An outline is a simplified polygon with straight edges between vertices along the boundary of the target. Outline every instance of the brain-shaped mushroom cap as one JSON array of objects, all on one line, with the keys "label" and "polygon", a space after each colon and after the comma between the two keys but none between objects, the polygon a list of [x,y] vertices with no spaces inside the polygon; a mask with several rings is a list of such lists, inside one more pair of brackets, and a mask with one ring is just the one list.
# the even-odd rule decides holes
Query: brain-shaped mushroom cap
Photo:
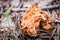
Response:
[{"label": "brain-shaped mushroom cap", "polygon": [[[29,9],[23,14],[22,20],[21,20],[21,25],[22,27],[21,27],[22,31],[24,34],[28,34],[30,37],[36,37],[40,30],[40,25],[45,29],[47,30],[50,29],[51,26],[50,25],[49,23],[51,23],[52,21],[51,18],[47,15],[47,12],[46,12],[37,7],[36,5],[32,5],[31,7],[29,7]],[[40,24],[41,23],[41,24]]]}]

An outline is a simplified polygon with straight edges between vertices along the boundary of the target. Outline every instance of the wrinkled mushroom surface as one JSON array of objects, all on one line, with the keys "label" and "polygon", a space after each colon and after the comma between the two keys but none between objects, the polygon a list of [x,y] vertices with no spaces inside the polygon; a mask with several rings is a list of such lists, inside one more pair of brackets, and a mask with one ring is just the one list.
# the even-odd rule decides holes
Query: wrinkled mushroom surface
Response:
[{"label": "wrinkled mushroom surface", "polygon": [[51,17],[47,14],[48,13],[44,11],[39,8],[35,5],[31,5],[33,6],[29,7],[29,9],[24,13],[21,21],[21,25],[22,27],[21,28],[23,33],[26,34],[27,34],[31,37],[36,37],[40,30],[40,26],[41,27],[46,30],[47,30],[51,28],[50,22],[51,24],[52,20]]}]

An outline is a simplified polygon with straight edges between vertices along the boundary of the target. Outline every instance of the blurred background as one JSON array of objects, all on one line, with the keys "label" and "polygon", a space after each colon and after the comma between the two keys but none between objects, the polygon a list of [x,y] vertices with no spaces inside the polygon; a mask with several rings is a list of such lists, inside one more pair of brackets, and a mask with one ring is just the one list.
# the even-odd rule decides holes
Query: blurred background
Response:
[{"label": "blurred background", "polygon": [[[60,0],[0,0],[0,40],[60,40]],[[51,25],[52,27],[52,29],[48,31],[41,29],[40,32],[39,36],[35,38],[28,37],[22,34],[21,29],[21,24],[20,26],[21,22],[21,20],[23,13],[33,4],[34,4],[38,6],[40,8],[45,11],[47,11],[48,15],[51,16],[54,21]]]}]

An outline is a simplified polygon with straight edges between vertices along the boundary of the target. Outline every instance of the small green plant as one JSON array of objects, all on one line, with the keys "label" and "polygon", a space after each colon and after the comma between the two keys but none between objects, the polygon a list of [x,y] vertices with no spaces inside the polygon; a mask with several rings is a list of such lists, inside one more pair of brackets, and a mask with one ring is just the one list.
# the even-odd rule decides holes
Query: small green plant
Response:
[{"label": "small green plant", "polygon": [[5,16],[4,20],[7,21],[11,21],[12,19],[8,17],[9,13],[10,13],[10,9],[9,9],[4,12],[3,13]]},{"label": "small green plant", "polygon": [[[8,18],[10,11],[10,9],[9,9],[4,12],[3,13],[5,16],[3,20],[5,20],[3,21],[10,23],[8,22],[13,20],[9,17]],[[13,33],[8,27],[6,31],[8,39],[13,40]]]},{"label": "small green plant", "polygon": [[7,34],[8,39],[13,40],[13,32],[8,29],[6,32]]}]

